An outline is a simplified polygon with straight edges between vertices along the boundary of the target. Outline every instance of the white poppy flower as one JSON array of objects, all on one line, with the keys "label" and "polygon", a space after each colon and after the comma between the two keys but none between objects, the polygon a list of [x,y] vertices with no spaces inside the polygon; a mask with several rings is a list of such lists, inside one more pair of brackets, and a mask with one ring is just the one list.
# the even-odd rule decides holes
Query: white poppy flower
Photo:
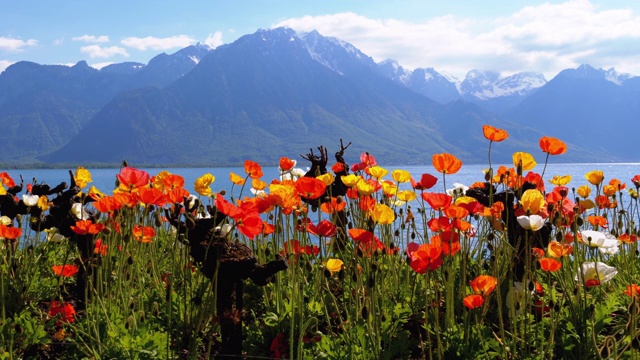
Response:
[{"label": "white poppy flower", "polygon": [[517,219],[518,222],[523,228],[534,231],[537,231],[541,229],[545,223],[545,219],[538,215],[532,215],[528,216],[524,215],[522,216],[518,216]]},{"label": "white poppy flower", "polygon": [[44,230],[47,236],[47,240],[50,242],[58,243],[64,241],[66,238],[58,232],[58,229],[54,227]]},{"label": "white poppy flower", "polygon": [[87,211],[84,208],[82,203],[74,203],[71,208],[71,213],[76,219],[81,220],[85,220],[89,219],[89,215]]},{"label": "white poppy flower", "polygon": [[24,194],[23,196],[22,194],[22,199],[25,205],[30,207],[35,206],[37,205],[39,198],[39,196],[37,195],[32,195]]},{"label": "white poppy flower", "polygon": [[447,189],[446,192],[449,196],[455,197],[464,196],[469,187],[464,185],[464,184],[459,183],[455,183],[453,184],[454,188],[450,189]]},{"label": "white poppy flower", "polygon": [[586,262],[581,265],[578,273],[575,278],[579,283],[584,284],[584,286],[589,287],[596,286],[609,281],[616,275],[618,271],[615,267],[609,266],[601,262]]},{"label": "white poppy flower", "polygon": [[8,217],[3,215],[4,216],[0,216],[0,224],[7,226],[11,225],[12,224],[12,220]]},{"label": "white poppy flower", "polygon": [[591,230],[580,231],[581,242],[592,247],[596,247],[604,254],[614,254],[618,253],[619,249],[620,241],[616,237],[609,233],[605,233],[597,231]]}]

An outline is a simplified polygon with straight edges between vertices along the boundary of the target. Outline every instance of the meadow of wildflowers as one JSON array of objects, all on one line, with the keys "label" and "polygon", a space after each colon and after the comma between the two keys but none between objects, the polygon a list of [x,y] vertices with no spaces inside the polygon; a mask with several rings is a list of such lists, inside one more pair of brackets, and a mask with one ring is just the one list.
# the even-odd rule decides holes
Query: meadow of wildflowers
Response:
[{"label": "meadow of wildflowers", "polygon": [[455,155],[446,153],[432,155],[433,172],[414,179],[406,169],[388,169],[376,163],[375,154],[362,154],[357,164],[346,164],[343,153],[350,147],[341,143],[333,158],[323,146],[301,157],[311,165],[307,172],[298,169],[296,159],[280,158],[280,178],[265,179],[260,164],[247,160],[242,174],[230,173],[231,189],[213,192],[214,175],[204,174],[190,185],[180,175],[162,171],[154,175],[126,165],[120,169],[114,189],[98,189],[91,185],[91,171],[81,167],[69,172],[69,182],[51,187],[38,178],[29,183],[0,172],[0,359],[130,359],[277,358],[318,359],[640,359],[638,230],[640,174],[630,179],[609,179],[597,168],[584,175],[589,184],[573,188],[570,175],[545,173],[547,162],[568,151],[561,139],[541,137],[540,154],[514,153],[512,167],[491,168],[491,148],[508,139],[509,133],[485,124],[482,131],[487,141],[487,169],[484,177],[472,184],[453,184],[450,178],[464,166]]}]

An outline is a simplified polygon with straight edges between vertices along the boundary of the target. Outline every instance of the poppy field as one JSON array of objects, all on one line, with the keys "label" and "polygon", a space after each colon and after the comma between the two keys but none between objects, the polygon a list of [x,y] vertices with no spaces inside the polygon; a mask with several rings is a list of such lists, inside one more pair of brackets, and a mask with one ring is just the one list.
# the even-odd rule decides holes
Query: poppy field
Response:
[{"label": "poppy field", "polygon": [[471,184],[453,183],[463,163],[453,154],[444,153],[432,155],[433,172],[417,177],[402,169],[389,169],[376,163],[375,154],[361,154],[359,163],[349,164],[343,158],[350,145],[342,142],[332,157],[322,145],[296,160],[283,156],[279,161],[279,178],[265,179],[260,164],[246,160],[243,174],[230,173],[231,189],[213,192],[214,175],[204,174],[192,184],[186,184],[182,176],[163,171],[154,174],[123,164],[111,190],[92,187],[91,172],[81,166],[69,173],[69,183],[46,184],[46,179],[22,180],[0,172],[0,359],[157,359],[260,358],[314,359],[640,359],[640,270],[638,240],[640,174],[630,179],[609,179],[597,168],[584,175],[589,184],[572,188],[570,175],[545,173],[548,162],[568,151],[565,143],[553,137],[540,138],[540,165],[531,153],[513,153],[513,166],[492,168],[491,149],[509,138],[508,132],[485,124],[482,129],[487,142],[487,165],[484,177]]}]

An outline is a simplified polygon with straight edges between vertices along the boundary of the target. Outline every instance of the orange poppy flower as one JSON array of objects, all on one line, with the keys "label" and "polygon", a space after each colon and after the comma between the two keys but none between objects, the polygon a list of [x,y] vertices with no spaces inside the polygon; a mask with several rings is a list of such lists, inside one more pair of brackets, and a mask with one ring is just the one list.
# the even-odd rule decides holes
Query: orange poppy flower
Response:
[{"label": "orange poppy flower", "polygon": [[288,171],[292,169],[295,166],[296,162],[286,157],[281,157],[279,162],[279,166],[282,171]]},{"label": "orange poppy flower", "polygon": [[462,166],[462,162],[458,158],[451,154],[446,153],[434,154],[432,157],[432,163],[437,172],[448,174],[454,174],[458,172]]},{"label": "orange poppy flower", "polygon": [[323,202],[320,207],[321,211],[327,214],[332,214],[336,212],[342,211],[345,207],[346,206],[346,202],[341,198],[331,197],[330,201]]},{"label": "orange poppy flower", "polygon": [[464,208],[460,206],[454,205],[450,205],[444,210],[444,214],[448,217],[454,219],[460,219],[464,218],[469,215],[469,211]]},{"label": "orange poppy flower", "polygon": [[490,294],[496,287],[497,283],[497,278],[487,275],[481,275],[470,281],[470,285],[475,294],[486,296]]},{"label": "orange poppy flower", "polygon": [[119,182],[119,189],[125,191],[129,191],[149,184],[150,177],[148,173],[145,171],[130,167],[125,167],[121,169],[120,173],[116,175],[117,179]]},{"label": "orange poppy flower", "polygon": [[545,253],[543,249],[537,247],[533,247],[532,250],[532,255],[537,258],[539,258],[544,257]]},{"label": "orange poppy flower", "polygon": [[171,203],[182,203],[186,197],[189,197],[190,193],[186,189],[182,187],[177,187],[179,188],[174,188],[166,192],[165,197],[166,202]]},{"label": "orange poppy flower", "polygon": [[159,190],[153,187],[144,186],[139,188],[138,194],[139,201],[146,205],[155,205],[161,207],[165,205],[166,201],[164,195],[161,190]]},{"label": "orange poppy flower", "polygon": [[421,175],[421,178],[419,182],[415,182],[412,177],[411,180],[411,184],[414,190],[426,190],[431,188],[437,183],[438,179],[434,176],[430,174],[426,173]]},{"label": "orange poppy flower", "polygon": [[358,206],[362,211],[369,212],[373,210],[377,202],[376,199],[371,196],[363,196],[359,199]]},{"label": "orange poppy flower", "polygon": [[10,240],[14,240],[21,236],[22,232],[21,228],[7,226],[3,224],[0,224],[0,237]]},{"label": "orange poppy flower", "polygon": [[236,219],[240,218],[243,214],[242,210],[238,207],[225,199],[222,195],[218,193],[215,200],[215,206],[221,213],[230,217]]},{"label": "orange poppy flower", "polygon": [[100,223],[95,223],[91,220],[80,220],[75,222],[75,226],[70,227],[75,234],[82,235],[93,235],[97,234],[102,231],[105,227],[105,225]]},{"label": "orange poppy flower", "polygon": [[418,273],[423,274],[428,271],[435,271],[443,264],[442,255],[442,249],[440,246],[433,244],[425,244],[419,245],[413,242],[408,244],[407,249],[407,254],[409,258],[411,268]]},{"label": "orange poppy flower", "polygon": [[113,196],[114,196],[115,200],[123,206],[126,206],[130,208],[137,206],[139,201],[137,193],[119,192],[114,192]]},{"label": "orange poppy flower", "polygon": [[539,145],[542,150],[550,155],[558,155],[566,153],[567,149],[567,145],[562,141],[556,138],[544,136],[539,141]]},{"label": "orange poppy flower", "polygon": [[451,221],[448,217],[440,216],[442,217],[433,218],[428,221],[427,224],[430,230],[434,232],[447,231],[451,230],[453,227]]},{"label": "orange poppy flower", "polygon": [[509,135],[506,130],[496,128],[490,125],[483,125],[483,134],[485,138],[491,141],[496,142],[500,142],[508,138]]},{"label": "orange poppy flower", "polygon": [[636,297],[640,296],[640,286],[635,284],[630,284],[626,289],[624,293],[630,297]]},{"label": "orange poppy flower", "polygon": [[587,217],[588,222],[593,226],[596,227],[601,227],[606,228],[608,227],[608,223],[607,219],[602,216],[591,215]]},{"label": "orange poppy flower", "polygon": [[70,264],[67,264],[63,265],[55,265],[51,267],[53,271],[56,276],[67,277],[71,277],[77,274],[79,270],[77,266],[75,265]]},{"label": "orange poppy flower", "polygon": [[556,241],[551,241],[548,246],[548,252],[550,256],[555,257],[560,257],[569,255],[572,253],[573,247],[571,244],[566,244],[560,243]]},{"label": "orange poppy flower", "polygon": [[254,239],[258,235],[262,233],[263,227],[263,223],[257,211],[253,211],[255,212],[244,213],[242,217],[236,220],[237,222],[237,227],[239,231],[250,239]]},{"label": "orange poppy flower", "polygon": [[562,266],[562,263],[556,259],[552,258],[542,258],[538,260],[543,271],[551,272],[555,272],[559,270]]},{"label": "orange poppy flower", "polygon": [[475,309],[482,306],[483,305],[485,300],[484,299],[481,295],[474,294],[466,296],[463,300],[463,304],[468,308],[471,309]]},{"label": "orange poppy flower", "polygon": [[263,176],[263,172],[261,166],[257,163],[250,160],[246,160],[244,164],[244,168],[246,173],[253,179],[257,179],[262,177]]},{"label": "orange poppy flower", "polygon": [[374,237],[373,233],[369,231],[359,228],[353,228],[348,230],[348,232],[351,238],[357,243],[368,243],[372,241]]},{"label": "orange poppy flower", "polygon": [[449,206],[452,201],[452,197],[447,194],[443,193],[422,193],[421,195],[424,200],[430,205],[432,209],[437,210],[443,210]]},{"label": "orange poppy flower", "polygon": [[315,255],[319,254],[319,250],[318,246],[313,245],[309,245],[301,246],[298,240],[293,240],[287,241],[283,243],[283,252],[282,250],[283,255],[290,254],[298,255],[300,254]]},{"label": "orange poppy flower", "polygon": [[149,226],[134,225],[133,230],[133,237],[138,241],[144,243],[148,243],[152,242],[153,237],[156,237],[156,233],[153,227]]},{"label": "orange poppy flower", "polygon": [[119,209],[122,207],[122,204],[116,200],[116,198],[112,196],[103,196],[97,201],[93,202],[93,206],[102,213],[109,213]]},{"label": "orange poppy flower", "polygon": [[430,240],[431,243],[438,246],[442,248],[442,253],[448,256],[452,256],[461,250],[461,245],[459,241],[459,234],[456,232],[450,230],[448,231],[444,231],[431,237]]},{"label": "orange poppy flower", "polygon": [[300,177],[295,183],[295,187],[301,197],[308,199],[317,199],[325,193],[327,187],[326,183],[319,179],[310,177]]},{"label": "orange poppy flower", "polygon": [[0,179],[4,185],[8,187],[9,188],[13,187],[16,185],[15,182],[10,175],[6,172],[1,172],[0,175]]}]

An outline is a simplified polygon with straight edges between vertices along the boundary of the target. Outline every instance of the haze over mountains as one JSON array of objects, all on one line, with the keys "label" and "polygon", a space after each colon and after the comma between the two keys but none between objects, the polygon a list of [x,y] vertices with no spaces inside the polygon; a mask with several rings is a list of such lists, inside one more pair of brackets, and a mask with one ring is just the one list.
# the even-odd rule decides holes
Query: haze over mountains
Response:
[{"label": "haze over mountains", "polygon": [[322,144],[332,153],[338,149],[340,138],[353,143],[346,160],[353,163],[362,152],[369,151],[385,164],[429,164],[433,153],[450,152],[469,163],[486,163],[488,142],[482,135],[481,126],[486,123],[509,130],[510,138],[492,147],[493,162],[509,162],[513,151],[528,151],[544,162],[537,143],[543,134],[560,138],[569,143],[569,152],[553,161],[579,162],[640,161],[635,145],[635,128],[640,116],[640,78],[584,65],[563,71],[548,82],[540,73],[521,73],[502,78],[497,72],[471,70],[462,81],[429,67],[408,71],[391,59],[378,63],[348,43],[313,32],[298,33],[286,28],[259,31],[214,49],[198,44],[169,55],[160,54],[147,63],[119,63],[96,70],[82,61],[71,67],[18,62],[0,74],[0,162],[8,165],[41,163],[116,164],[124,160],[137,165],[176,165],[209,166],[236,165],[248,158],[272,165],[282,156],[295,157]]}]

